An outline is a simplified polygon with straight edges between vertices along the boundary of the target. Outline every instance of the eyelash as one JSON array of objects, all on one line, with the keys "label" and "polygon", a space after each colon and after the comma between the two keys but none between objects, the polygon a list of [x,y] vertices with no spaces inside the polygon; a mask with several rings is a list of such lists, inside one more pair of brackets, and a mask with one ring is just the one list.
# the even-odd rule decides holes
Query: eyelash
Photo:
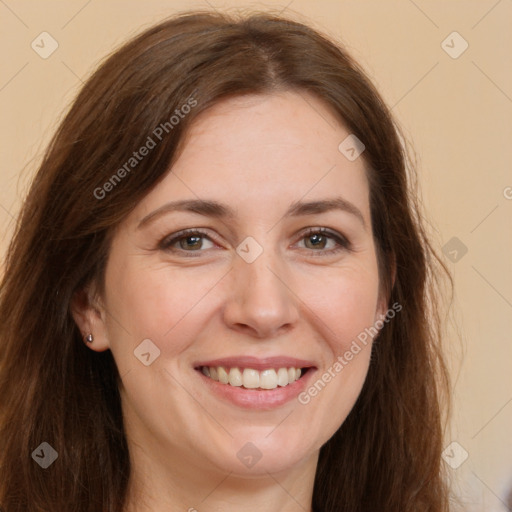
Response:
[{"label": "eyelash", "polygon": [[[336,248],[324,250],[310,250],[315,257],[320,256],[325,256],[335,254],[343,250],[352,251],[352,246],[348,239],[341,235],[326,228],[310,228],[301,235],[299,241],[318,233],[324,237],[334,240],[338,244]],[[187,229],[166,237],[159,243],[159,249],[170,252],[181,252],[187,254],[186,257],[197,257],[198,255],[186,253],[200,253],[204,250],[187,251],[182,249],[173,249],[172,246],[181,240],[193,236],[202,236],[213,242],[206,232],[200,229]]]}]

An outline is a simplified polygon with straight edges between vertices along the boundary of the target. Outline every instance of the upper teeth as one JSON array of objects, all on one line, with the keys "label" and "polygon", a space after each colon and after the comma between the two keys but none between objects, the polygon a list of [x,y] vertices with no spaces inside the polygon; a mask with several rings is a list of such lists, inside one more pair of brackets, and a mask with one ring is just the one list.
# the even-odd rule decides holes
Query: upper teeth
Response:
[{"label": "upper teeth", "polygon": [[301,369],[292,367],[288,368],[285,367],[277,369],[268,369],[261,371],[249,368],[241,370],[235,367],[230,369],[221,366],[217,367],[210,367],[202,366],[201,370],[203,374],[219,382],[233,386],[243,387],[252,389],[256,388],[269,389],[273,389],[278,386],[283,387],[299,379],[301,375]]}]

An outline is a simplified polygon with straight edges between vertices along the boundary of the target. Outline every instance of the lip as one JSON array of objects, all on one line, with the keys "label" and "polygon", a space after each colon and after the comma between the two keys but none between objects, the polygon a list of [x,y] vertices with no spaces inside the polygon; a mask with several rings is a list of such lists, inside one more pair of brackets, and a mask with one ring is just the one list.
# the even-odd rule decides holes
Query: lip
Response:
[{"label": "lip", "polygon": [[[271,410],[284,405],[295,399],[307,386],[312,377],[316,372],[316,366],[310,361],[282,356],[262,358],[247,356],[239,356],[199,362],[194,365],[195,372],[210,393],[221,400],[245,409],[262,410]],[[242,368],[252,368],[259,371],[271,368],[291,367],[300,368],[308,368],[308,370],[302,377],[291,384],[270,390],[247,389],[220,383],[204,375],[199,369],[203,366],[221,366],[231,368],[235,367]]]},{"label": "lip", "polygon": [[231,368],[237,367],[242,369],[247,368],[251,368],[260,371],[273,368],[275,369],[283,367],[307,368],[311,368],[315,367],[314,363],[310,361],[284,356],[278,356],[262,358],[259,358],[251,356],[236,356],[234,357],[220,358],[218,359],[198,362],[193,365],[195,369],[196,369],[202,366],[216,367],[221,366]]}]

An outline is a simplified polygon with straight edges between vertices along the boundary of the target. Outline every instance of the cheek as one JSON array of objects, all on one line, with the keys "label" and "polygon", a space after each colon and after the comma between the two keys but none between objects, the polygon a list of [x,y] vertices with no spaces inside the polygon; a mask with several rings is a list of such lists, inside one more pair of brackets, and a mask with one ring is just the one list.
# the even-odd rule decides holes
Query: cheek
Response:
[{"label": "cheek", "polygon": [[110,293],[107,297],[107,304],[112,313],[109,317],[109,333],[113,352],[125,351],[127,345],[133,350],[142,340],[151,339],[158,347],[162,353],[170,356],[178,354],[188,345],[188,339],[193,338],[194,329],[198,331],[202,328],[197,316],[197,311],[201,311],[204,300],[222,276],[219,272],[194,268],[174,270],[165,265],[153,266],[136,265],[136,261],[112,269],[106,284]]},{"label": "cheek", "polygon": [[301,290],[301,296],[311,312],[311,316],[317,318],[316,324],[322,331],[323,337],[329,344],[334,357],[346,351],[350,346],[352,341],[375,323],[379,288],[378,277],[376,266],[371,262],[364,266],[360,265],[336,269],[322,276],[315,287],[310,286],[316,280],[309,278],[305,287]]},{"label": "cheek", "polygon": [[322,366],[303,393],[299,397],[299,403],[307,410],[311,420],[308,424],[309,434],[323,442],[327,441],[345,420],[357,400],[365,381],[369,366],[373,336],[372,335],[378,299],[378,283],[377,274],[372,272],[346,272],[327,280],[321,291],[311,295],[308,304],[310,311],[310,318],[316,318],[315,323],[327,350],[323,353]]}]

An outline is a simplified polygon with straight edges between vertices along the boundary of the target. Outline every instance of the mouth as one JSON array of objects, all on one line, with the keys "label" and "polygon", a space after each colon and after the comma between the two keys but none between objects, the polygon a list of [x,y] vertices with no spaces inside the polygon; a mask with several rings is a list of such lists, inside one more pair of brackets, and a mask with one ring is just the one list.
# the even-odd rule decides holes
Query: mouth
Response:
[{"label": "mouth", "polygon": [[317,369],[312,362],[288,357],[268,357],[263,359],[249,356],[240,356],[207,361],[197,362],[193,367],[208,392],[223,401],[240,407],[261,410],[269,410],[293,401],[301,391],[303,391]]},{"label": "mouth", "polygon": [[228,386],[254,390],[270,390],[287,387],[303,377],[309,371],[311,367],[296,368],[292,366],[288,367],[268,368],[261,370],[249,367],[243,368],[238,367],[212,366],[202,366],[195,368],[208,378]]}]

